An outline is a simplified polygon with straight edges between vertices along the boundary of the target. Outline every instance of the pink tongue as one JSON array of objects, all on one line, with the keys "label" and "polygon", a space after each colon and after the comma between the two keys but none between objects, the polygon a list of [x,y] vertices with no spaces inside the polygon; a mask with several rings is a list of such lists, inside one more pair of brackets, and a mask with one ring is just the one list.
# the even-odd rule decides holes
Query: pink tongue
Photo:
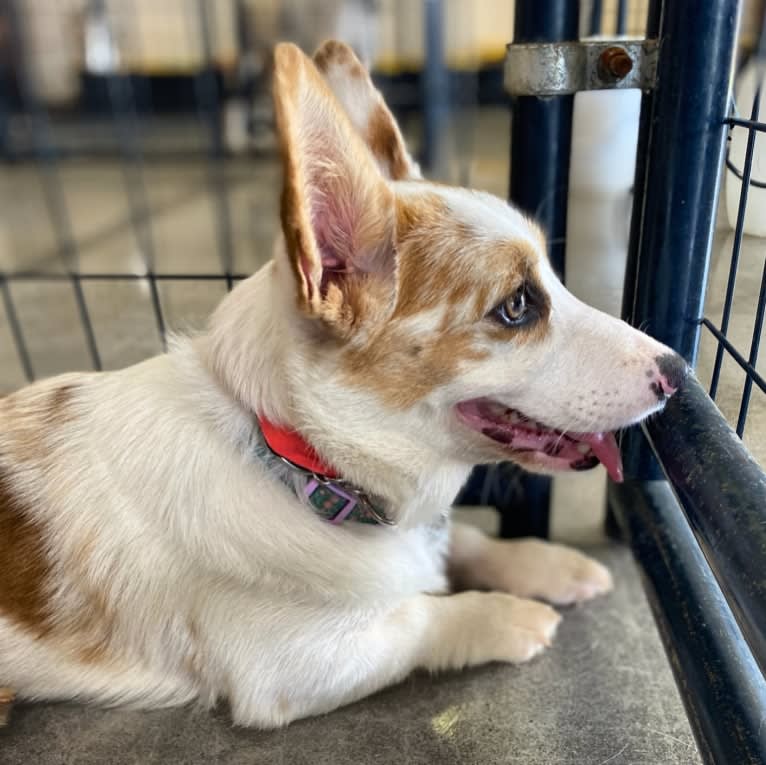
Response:
[{"label": "pink tongue", "polygon": [[620,451],[613,432],[601,432],[599,433],[585,433],[572,436],[578,440],[588,444],[591,448],[593,453],[605,467],[609,475],[614,481],[619,483],[623,481],[623,469]]}]

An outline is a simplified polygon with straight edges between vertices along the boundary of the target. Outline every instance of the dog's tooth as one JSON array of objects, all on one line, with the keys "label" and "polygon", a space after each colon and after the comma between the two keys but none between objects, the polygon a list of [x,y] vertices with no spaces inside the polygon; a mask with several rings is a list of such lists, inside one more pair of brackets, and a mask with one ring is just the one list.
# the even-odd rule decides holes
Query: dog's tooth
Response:
[{"label": "dog's tooth", "polygon": [[591,453],[591,448],[589,444],[585,443],[577,443],[577,450],[580,454],[585,455]]}]

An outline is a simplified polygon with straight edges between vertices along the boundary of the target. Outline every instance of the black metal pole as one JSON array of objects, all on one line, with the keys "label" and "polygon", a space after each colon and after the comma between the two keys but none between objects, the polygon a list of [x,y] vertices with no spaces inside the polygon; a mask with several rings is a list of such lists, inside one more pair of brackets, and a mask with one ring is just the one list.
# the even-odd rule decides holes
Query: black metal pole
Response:
[{"label": "black metal pole", "polygon": [[627,0],[618,0],[617,6],[616,27],[616,33],[621,36],[626,34],[627,26]]},{"label": "black metal pole", "polygon": [[[536,218],[548,235],[550,256],[554,267],[563,279],[565,271],[564,260],[572,117],[574,95],[543,99],[532,96],[517,97],[513,103],[511,135],[510,200],[518,207]],[[515,12],[514,43],[525,43],[576,40],[578,36],[579,4],[570,0],[517,0]]]},{"label": "black metal pole", "polygon": [[[679,351],[692,365],[696,359],[699,336],[699,323],[707,280],[710,250],[715,222],[735,48],[738,16],[738,0],[718,0],[702,3],[691,0],[676,0],[663,4],[659,33],[661,44],[656,88],[652,98],[644,103],[651,111],[642,119],[639,147],[645,159],[637,168],[632,234],[623,307],[626,320]],[[659,477],[659,471],[642,436],[635,430],[627,432],[623,445],[626,476],[647,479]]]},{"label": "black metal pole", "polygon": [[603,8],[603,4],[602,0],[590,0],[592,1],[589,23],[589,35],[594,36],[599,34],[602,30]]},{"label": "black metal pole", "polygon": [[[636,164],[633,191],[633,206],[625,272],[621,317],[627,321],[632,319],[635,286],[638,279],[638,258],[643,222],[643,205],[645,194],[645,186],[650,147],[652,120],[655,99],[653,90],[648,90],[642,94],[637,145]],[[662,0],[650,0],[647,14],[646,39],[659,39],[662,7]]]},{"label": "black metal pole", "polygon": [[[548,235],[549,253],[553,266],[563,280],[565,273],[565,248],[569,169],[574,95],[546,99],[524,96],[514,99],[511,131],[510,202],[536,218]],[[573,40],[578,39],[579,3],[568,0],[518,0],[515,7],[514,42],[521,43]],[[532,535],[544,537],[548,535],[551,493],[551,479],[527,474],[523,480],[525,509],[501,508],[501,534],[506,537]]]},{"label": "black metal pole", "polygon": [[421,162],[426,170],[440,176],[445,174],[445,125],[449,102],[449,81],[444,52],[444,9],[442,0],[424,0],[425,62],[423,73],[423,136],[421,152]]},{"label": "black metal pole", "polygon": [[766,684],[669,488],[663,481],[610,484],[610,502],[643,574],[644,586],[651,606],[703,760],[707,765],[763,765],[766,761],[766,726],[762,723],[766,706]]},{"label": "black metal pole", "polygon": [[222,268],[229,292],[233,288],[234,247],[227,175],[225,165],[225,151],[223,130],[222,103],[218,79],[216,75],[214,43],[216,37],[213,12],[205,0],[197,0],[196,7],[204,55],[204,68],[195,78],[195,89],[198,106],[209,126],[210,136],[210,144],[208,158],[208,178],[213,197],[219,253]]},{"label": "black metal pole", "polygon": [[766,476],[696,380],[690,378],[669,402],[663,415],[647,422],[644,429],[681,505],[691,528],[762,670],[766,670],[766,507]]}]

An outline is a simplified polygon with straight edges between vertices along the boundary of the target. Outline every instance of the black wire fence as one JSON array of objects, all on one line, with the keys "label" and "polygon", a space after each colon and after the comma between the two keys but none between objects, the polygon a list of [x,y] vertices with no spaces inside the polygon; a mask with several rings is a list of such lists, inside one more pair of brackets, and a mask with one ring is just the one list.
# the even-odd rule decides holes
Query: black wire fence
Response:
[{"label": "black wire fence", "polygon": [[[99,79],[106,96],[110,120],[98,129],[111,133],[111,145],[117,150],[108,161],[118,160],[125,200],[127,224],[141,262],[138,272],[97,272],[82,269],[81,247],[71,213],[61,166],[69,160],[69,152],[57,142],[55,117],[36,91],[29,69],[30,56],[25,49],[24,24],[28,22],[23,3],[4,0],[0,6],[0,21],[5,32],[4,48],[13,64],[0,73],[0,160],[4,157],[10,170],[26,164],[37,167],[47,220],[35,220],[35,225],[52,228],[54,260],[46,260],[41,268],[0,269],[0,298],[18,362],[27,381],[38,378],[26,331],[14,294],[19,284],[69,284],[90,364],[93,370],[101,370],[104,364],[85,284],[140,283],[148,290],[159,346],[165,348],[168,326],[159,284],[184,282],[219,283],[229,289],[247,274],[235,274],[230,195],[231,182],[223,135],[223,79],[212,50],[213,21],[208,2],[197,0],[194,21],[199,27],[204,53],[202,65],[191,77],[197,127],[208,143],[201,154],[186,157],[198,164],[204,158],[206,194],[212,200],[216,246],[220,268],[211,272],[185,273],[158,272],[157,246],[152,223],[156,208],[151,202],[147,178],[147,162],[156,162],[156,156],[147,156],[143,135],[150,120],[136,105],[141,99],[141,82],[131,75],[117,72],[102,74]],[[6,128],[11,124],[22,125],[21,147],[13,146],[14,132]],[[88,144],[78,146],[78,155],[88,157]],[[89,6],[98,10],[102,4],[94,1]],[[185,114],[176,123],[191,121]]]},{"label": "black wire fence", "polygon": [[[726,167],[741,183],[734,236],[722,313],[718,324],[705,315],[700,321],[701,325],[709,331],[718,343],[709,388],[709,396],[715,401],[719,388],[725,353],[744,371],[745,376],[736,423],[736,432],[741,438],[744,433],[750,408],[753,385],[766,395],[766,382],[757,369],[766,308],[766,243],[762,244],[763,264],[759,294],[755,308],[753,328],[748,351],[740,351],[728,337],[734,302],[735,290],[742,250],[748,201],[752,188],[766,188],[766,182],[753,178],[753,167],[759,133],[766,133],[766,123],[759,121],[763,83],[766,79],[766,23],[759,46],[754,56],[756,87],[748,119],[732,116],[727,121],[732,135],[735,131],[747,131],[747,140],[742,169],[738,168],[732,159],[729,146],[726,153]],[[761,139],[759,150],[766,151],[766,140]]]}]

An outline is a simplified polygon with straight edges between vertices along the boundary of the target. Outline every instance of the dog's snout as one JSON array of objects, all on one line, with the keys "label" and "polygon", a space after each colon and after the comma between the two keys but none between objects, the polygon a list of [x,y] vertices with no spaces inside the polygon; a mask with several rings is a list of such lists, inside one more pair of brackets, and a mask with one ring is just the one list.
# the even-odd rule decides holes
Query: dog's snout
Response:
[{"label": "dog's snout", "polygon": [[657,368],[656,375],[653,375],[651,387],[660,399],[664,399],[673,395],[681,385],[689,372],[689,368],[685,360],[678,354],[672,352],[655,357]]}]

